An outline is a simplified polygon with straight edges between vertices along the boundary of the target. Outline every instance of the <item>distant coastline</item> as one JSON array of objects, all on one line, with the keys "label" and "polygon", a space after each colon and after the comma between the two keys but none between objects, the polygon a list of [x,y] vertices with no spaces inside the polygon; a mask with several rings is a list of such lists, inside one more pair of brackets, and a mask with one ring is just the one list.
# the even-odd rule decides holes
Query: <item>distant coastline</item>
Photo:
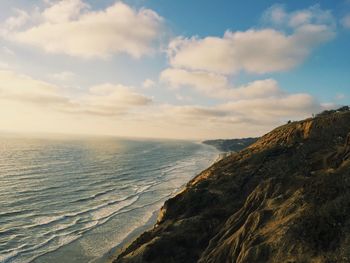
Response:
[{"label": "distant coastline", "polygon": [[249,137],[250,138],[232,139],[226,139],[206,140],[201,143],[213,146],[220,151],[225,153],[236,152],[240,151],[247,147],[256,142],[259,138],[255,138]]}]

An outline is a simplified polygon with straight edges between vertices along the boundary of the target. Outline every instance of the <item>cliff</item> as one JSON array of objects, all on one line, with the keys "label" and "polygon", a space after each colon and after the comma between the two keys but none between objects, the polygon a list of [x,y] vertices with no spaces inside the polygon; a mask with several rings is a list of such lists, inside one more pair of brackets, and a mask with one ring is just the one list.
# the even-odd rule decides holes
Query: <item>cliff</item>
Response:
[{"label": "cliff", "polygon": [[120,254],[115,263],[158,262],[197,262],[204,263],[235,262],[239,263],[270,262],[276,263],[287,262],[350,262],[350,111],[343,111],[318,115],[317,117],[287,124],[268,133],[251,146],[216,163],[189,182],[183,191],[166,202],[160,212],[157,223],[152,230],[144,233]]},{"label": "cliff", "polygon": [[219,150],[225,152],[236,152],[240,151],[254,143],[259,139],[257,138],[243,138],[241,139],[229,139],[223,140],[225,139],[211,140],[207,140],[202,142],[205,144],[210,145],[215,147]]}]

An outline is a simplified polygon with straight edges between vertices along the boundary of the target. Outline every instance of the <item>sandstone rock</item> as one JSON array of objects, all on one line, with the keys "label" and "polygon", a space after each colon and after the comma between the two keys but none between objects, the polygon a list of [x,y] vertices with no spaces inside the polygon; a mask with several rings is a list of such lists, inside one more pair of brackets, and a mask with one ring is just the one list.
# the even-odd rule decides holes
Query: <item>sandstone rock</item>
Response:
[{"label": "sandstone rock", "polygon": [[336,111],[302,121],[289,123],[270,132],[246,149],[225,158],[204,171],[188,183],[186,189],[165,203],[157,224],[153,229],[143,234],[121,253],[115,263],[148,262],[202,262],[218,263],[223,262],[252,263],[270,262],[274,263],[289,262],[350,262],[350,111]]}]

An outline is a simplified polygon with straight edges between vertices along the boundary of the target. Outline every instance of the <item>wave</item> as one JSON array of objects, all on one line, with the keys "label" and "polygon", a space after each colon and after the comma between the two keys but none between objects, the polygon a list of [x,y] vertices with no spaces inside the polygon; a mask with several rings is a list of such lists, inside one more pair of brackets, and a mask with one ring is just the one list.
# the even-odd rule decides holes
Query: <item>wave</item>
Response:
[{"label": "wave", "polygon": [[[82,236],[80,235],[71,235],[69,236],[52,236],[48,238],[44,241],[38,244],[33,246],[27,245],[22,246],[21,248],[17,248],[16,250],[9,253],[5,253],[2,255],[0,255],[0,262],[7,263],[13,262],[15,260],[20,256],[25,254],[29,254],[31,252],[37,251],[42,248],[49,245],[49,244],[54,242],[56,240],[59,245],[54,249],[56,249],[63,246],[68,244],[76,240]],[[32,256],[31,258],[26,261],[20,260],[21,263],[26,262],[33,262],[31,261],[37,257]]]},{"label": "wave", "polygon": [[[52,232],[47,232],[42,236],[47,236],[51,234],[51,236],[44,241],[39,244],[35,246],[24,245],[15,249],[17,250],[8,254],[5,251],[5,255],[0,257],[0,262],[8,262],[23,254],[33,251],[37,250],[51,243],[58,238],[66,241],[59,242],[60,244],[50,251],[58,250],[57,249],[74,241],[80,237],[85,233],[106,222],[107,221],[103,219],[108,219],[111,215],[115,215],[119,211],[124,208],[129,206],[136,202],[139,198],[139,196],[134,196],[136,197],[130,199],[128,198],[125,200],[128,202],[115,202],[114,206],[108,206],[101,209],[97,209],[92,215],[92,221],[84,223],[84,227],[80,227],[80,228],[70,232],[66,232],[59,235],[56,235],[63,230],[66,230],[75,225],[76,225],[79,220],[76,221],[72,224],[67,227],[59,229]],[[34,227],[43,226],[47,226],[64,219],[70,216],[69,214],[68,216],[52,217],[43,217],[38,219],[39,224]],[[80,212],[75,215],[81,214]]]},{"label": "wave", "polygon": [[92,214],[91,218],[94,220],[100,220],[109,217],[117,212],[123,208],[127,207],[136,202],[139,198],[139,196],[136,196],[125,202],[123,203],[119,203],[119,202],[113,205],[108,205],[104,207],[97,210],[96,211],[96,212]]},{"label": "wave", "polygon": [[[22,210],[10,211],[0,213],[0,219],[6,218],[7,217],[11,217],[20,215],[29,214],[33,212],[33,210],[31,209],[26,209]],[[1,235],[1,230],[0,233]]]},{"label": "wave", "polygon": [[105,191],[100,192],[95,194],[94,195],[83,198],[79,198],[81,199],[71,201],[70,203],[77,203],[84,202],[96,199],[97,198],[108,194],[116,191],[117,190],[119,189],[117,188],[112,188],[114,189],[109,189]]},{"label": "wave", "polygon": [[[111,225],[118,221],[120,234],[108,236],[116,239],[113,244],[121,242],[123,236],[144,223],[145,217],[149,217],[149,212],[159,208],[164,200],[170,197],[176,189],[188,180],[190,176],[196,173],[203,163],[199,163],[198,159],[205,155],[205,151],[199,152],[197,147],[190,143],[144,142],[132,143],[130,148],[124,145],[121,152],[118,147],[108,149],[108,145],[101,148],[92,148],[84,140],[78,143],[67,143],[55,142],[54,146],[46,147],[40,145],[32,155],[28,152],[20,159],[23,164],[12,170],[6,169],[6,178],[2,177],[4,183],[0,188],[0,206],[4,206],[6,210],[0,211],[0,220],[2,224],[0,234],[1,238],[0,249],[1,253],[0,262],[22,262],[56,250],[80,238],[84,239],[83,244],[92,237],[86,234],[90,231],[95,235],[117,231]],[[0,167],[8,167],[11,161],[4,159],[0,159]],[[13,162],[18,159],[13,157],[16,152],[5,155]],[[15,147],[22,148],[22,142]],[[44,259],[38,262],[52,262]]]},{"label": "wave", "polygon": [[142,193],[156,184],[151,184],[140,187],[136,193],[132,195],[116,200],[101,204],[92,208],[87,209],[73,213],[67,213],[63,215],[52,216],[42,215],[36,215],[33,220],[34,224],[27,226],[22,227],[26,229],[40,228],[49,226],[51,227],[53,225],[71,218],[78,218],[84,215],[89,215],[90,220],[97,221],[108,217],[114,214],[120,210],[131,205],[137,201]]},{"label": "wave", "polygon": [[57,185],[53,186],[45,187],[33,190],[18,191],[17,194],[33,194],[42,193],[44,191],[48,191],[62,188],[62,185]]},{"label": "wave", "polygon": [[66,222],[63,224],[57,225],[50,227],[50,229],[49,231],[42,234],[41,236],[43,237],[52,235],[53,233],[56,234],[65,233],[70,229],[74,227],[78,224],[80,219],[78,218],[76,219],[75,219],[69,223],[70,222]]}]

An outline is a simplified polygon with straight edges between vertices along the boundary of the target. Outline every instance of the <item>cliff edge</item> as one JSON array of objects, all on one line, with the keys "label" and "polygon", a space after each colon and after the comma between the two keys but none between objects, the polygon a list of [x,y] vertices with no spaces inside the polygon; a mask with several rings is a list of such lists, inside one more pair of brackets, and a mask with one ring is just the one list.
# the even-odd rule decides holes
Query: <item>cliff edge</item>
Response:
[{"label": "cliff edge", "polygon": [[239,139],[227,139],[207,140],[202,142],[202,143],[213,146],[214,147],[223,152],[236,152],[240,151],[256,142],[259,138],[243,138]]},{"label": "cliff edge", "polygon": [[188,183],[184,191],[165,202],[160,212],[157,223],[152,230],[144,233],[120,254],[115,263],[157,262],[161,263],[184,262],[217,263],[221,262],[254,263],[271,262],[275,263],[288,262],[350,262],[350,112],[347,110],[318,115],[317,117],[287,124],[276,129],[261,138],[251,146],[220,161],[204,171]]}]

